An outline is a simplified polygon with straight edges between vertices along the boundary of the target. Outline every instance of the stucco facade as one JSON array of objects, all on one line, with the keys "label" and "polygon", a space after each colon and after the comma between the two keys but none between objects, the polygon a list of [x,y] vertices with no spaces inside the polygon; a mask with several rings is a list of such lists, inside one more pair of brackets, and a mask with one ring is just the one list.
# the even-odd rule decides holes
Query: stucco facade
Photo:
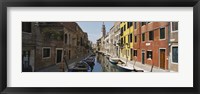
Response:
[{"label": "stucco facade", "polygon": [[121,34],[120,38],[121,42],[121,47],[120,51],[121,49],[120,56],[121,58],[125,58],[129,60],[132,60],[133,52],[132,54],[134,40],[133,37],[134,29],[133,31],[134,26],[133,28],[133,22],[121,22],[120,25],[120,31],[121,29],[120,36]]}]

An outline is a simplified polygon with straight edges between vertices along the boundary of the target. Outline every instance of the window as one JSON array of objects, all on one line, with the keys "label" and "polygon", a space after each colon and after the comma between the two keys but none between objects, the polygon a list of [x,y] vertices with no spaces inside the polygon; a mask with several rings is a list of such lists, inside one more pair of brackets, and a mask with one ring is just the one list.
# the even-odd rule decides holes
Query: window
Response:
[{"label": "window", "polygon": [[151,31],[149,33],[149,40],[154,40],[154,33],[155,32]]},{"label": "window", "polygon": [[142,41],[145,41],[145,33],[143,33],[142,36]]},{"label": "window", "polygon": [[130,26],[129,24],[131,23],[127,22],[127,28],[131,27]]},{"label": "window", "polygon": [[137,41],[137,37],[136,35],[134,40],[135,40],[136,43]]},{"label": "window", "polygon": [[131,27],[132,26],[132,22],[128,22],[128,27],[127,28]]},{"label": "window", "polygon": [[43,58],[51,57],[50,56],[50,48],[43,48]]},{"label": "window", "polygon": [[31,33],[31,22],[22,22],[22,32]]},{"label": "window", "polygon": [[152,51],[147,51],[147,60],[148,58],[152,59],[153,57]]},{"label": "window", "polygon": [[142,24],[141,22],[142,26],[147,24],[145,23],[147,22],[142,22]]},{"label": "window", "polygon": [[130,28],[133,24],[132,22],[131,22],[129,22],[130,27],[129,25]]},{"label": "window", "polygon": [[130,42],[132,42],[132,32],[130,35]]},{"label": "window", "polygon": [[172,22],[172,31],[177,31],[178,29],[178,22]]},{"label": "window", "polygon": [[134,50],[134,56],[137,56],[137,50]]},{"label": "window", "polygon": [[65,44],[67,44],[67,34],[65,34]]},{"label": "window", "polygon": [[123,26],[121,29],[121,37],[123,34]]},{"label": "window", "polygon": [[134,29],[137,29],[137,22],[134,22]]},{"label": "window", "polygon": [[178,47],[172,47],[172,62],[177,63],[178,63]]},{"label": "window", "polygon": [[126,23],[124,26],[124,31],[126,31]]},{"label": "window", "polygon": [[165,39],[165,28],[160,28],[160,39]]}]

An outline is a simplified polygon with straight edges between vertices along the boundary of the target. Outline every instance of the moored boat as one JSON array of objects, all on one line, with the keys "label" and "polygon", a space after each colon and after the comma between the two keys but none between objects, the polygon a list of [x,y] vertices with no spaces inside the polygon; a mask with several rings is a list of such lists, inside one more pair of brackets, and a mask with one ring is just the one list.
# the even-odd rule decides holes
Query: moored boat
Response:
[{"label": "moored boat", "polygon": [[91,56],[87,58],[83,61],[90,62],[95,62],[95,57],[93,56]]},{"label": "moored boat", "polygon": [[69,72],[90,72],[91,70],[91,69],[87,63],[81,62],[80,63],[76,63],[74,67],[71,69],[69,69]]},{"label": "moored boat", "polygon": [[118,64],[119,61],[111,58],[110,56],[108,59],[110,63],[114,64]]},{"label": "moored boat", "polygon": [[89,58],[84,59],[84,63],[85,62],[88,64],[91,69],[91,72],[93,70],[95,63],[94,64],[95,60],[95,56],[92,55],[88,57]]},{"label": "moored boat", "polygon": [[106,55],[106,58],[110,58],[110,56],[108,55]]},{"label": "moored boat", "polygon": [[123,64],[117,64],[118,67],[124,70],[129,71],[134,71],[134,69],[130,67]]},{"label": "moored boat", "polygon": [[120,58],[114,57],[110,57],[110,61],[111,60],[115,62],[119,62],[120,60]]},{"label": "moored boat", "polygon": [[124,70],[128,71],[141,72],[145,72],[142,70],[138,70],[136,69],[132,66],[124,64],[123,62],[119,61],[120,62],[122,63],[117,64],[118,67]]}]

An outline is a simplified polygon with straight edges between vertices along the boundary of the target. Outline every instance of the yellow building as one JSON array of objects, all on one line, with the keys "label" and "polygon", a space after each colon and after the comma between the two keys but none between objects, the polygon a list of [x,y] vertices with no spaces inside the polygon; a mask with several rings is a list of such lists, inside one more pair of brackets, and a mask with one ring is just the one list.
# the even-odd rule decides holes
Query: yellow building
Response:
[{"label": "yellow building", "polygon": [[133,47],[134,37],[133,39],[134,31],[133,22],[121,22],[120,25],[120,34],[121,46],[120,57],[125,59],[132,60],[133,56]]}]

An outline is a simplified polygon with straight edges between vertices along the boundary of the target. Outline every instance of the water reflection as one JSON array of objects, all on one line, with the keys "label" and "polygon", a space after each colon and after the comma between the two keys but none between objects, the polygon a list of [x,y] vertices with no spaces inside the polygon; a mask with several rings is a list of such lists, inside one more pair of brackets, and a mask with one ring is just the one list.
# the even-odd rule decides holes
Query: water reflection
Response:
[{"label": "water reflection", "polygon": [[108,59],[106,58],[107,57],[102,54],[97,53],[96,56],[95,63],[94,67],[93,72],[126,72],[128,71],[121,68],[114,64],[110,63]]}]

